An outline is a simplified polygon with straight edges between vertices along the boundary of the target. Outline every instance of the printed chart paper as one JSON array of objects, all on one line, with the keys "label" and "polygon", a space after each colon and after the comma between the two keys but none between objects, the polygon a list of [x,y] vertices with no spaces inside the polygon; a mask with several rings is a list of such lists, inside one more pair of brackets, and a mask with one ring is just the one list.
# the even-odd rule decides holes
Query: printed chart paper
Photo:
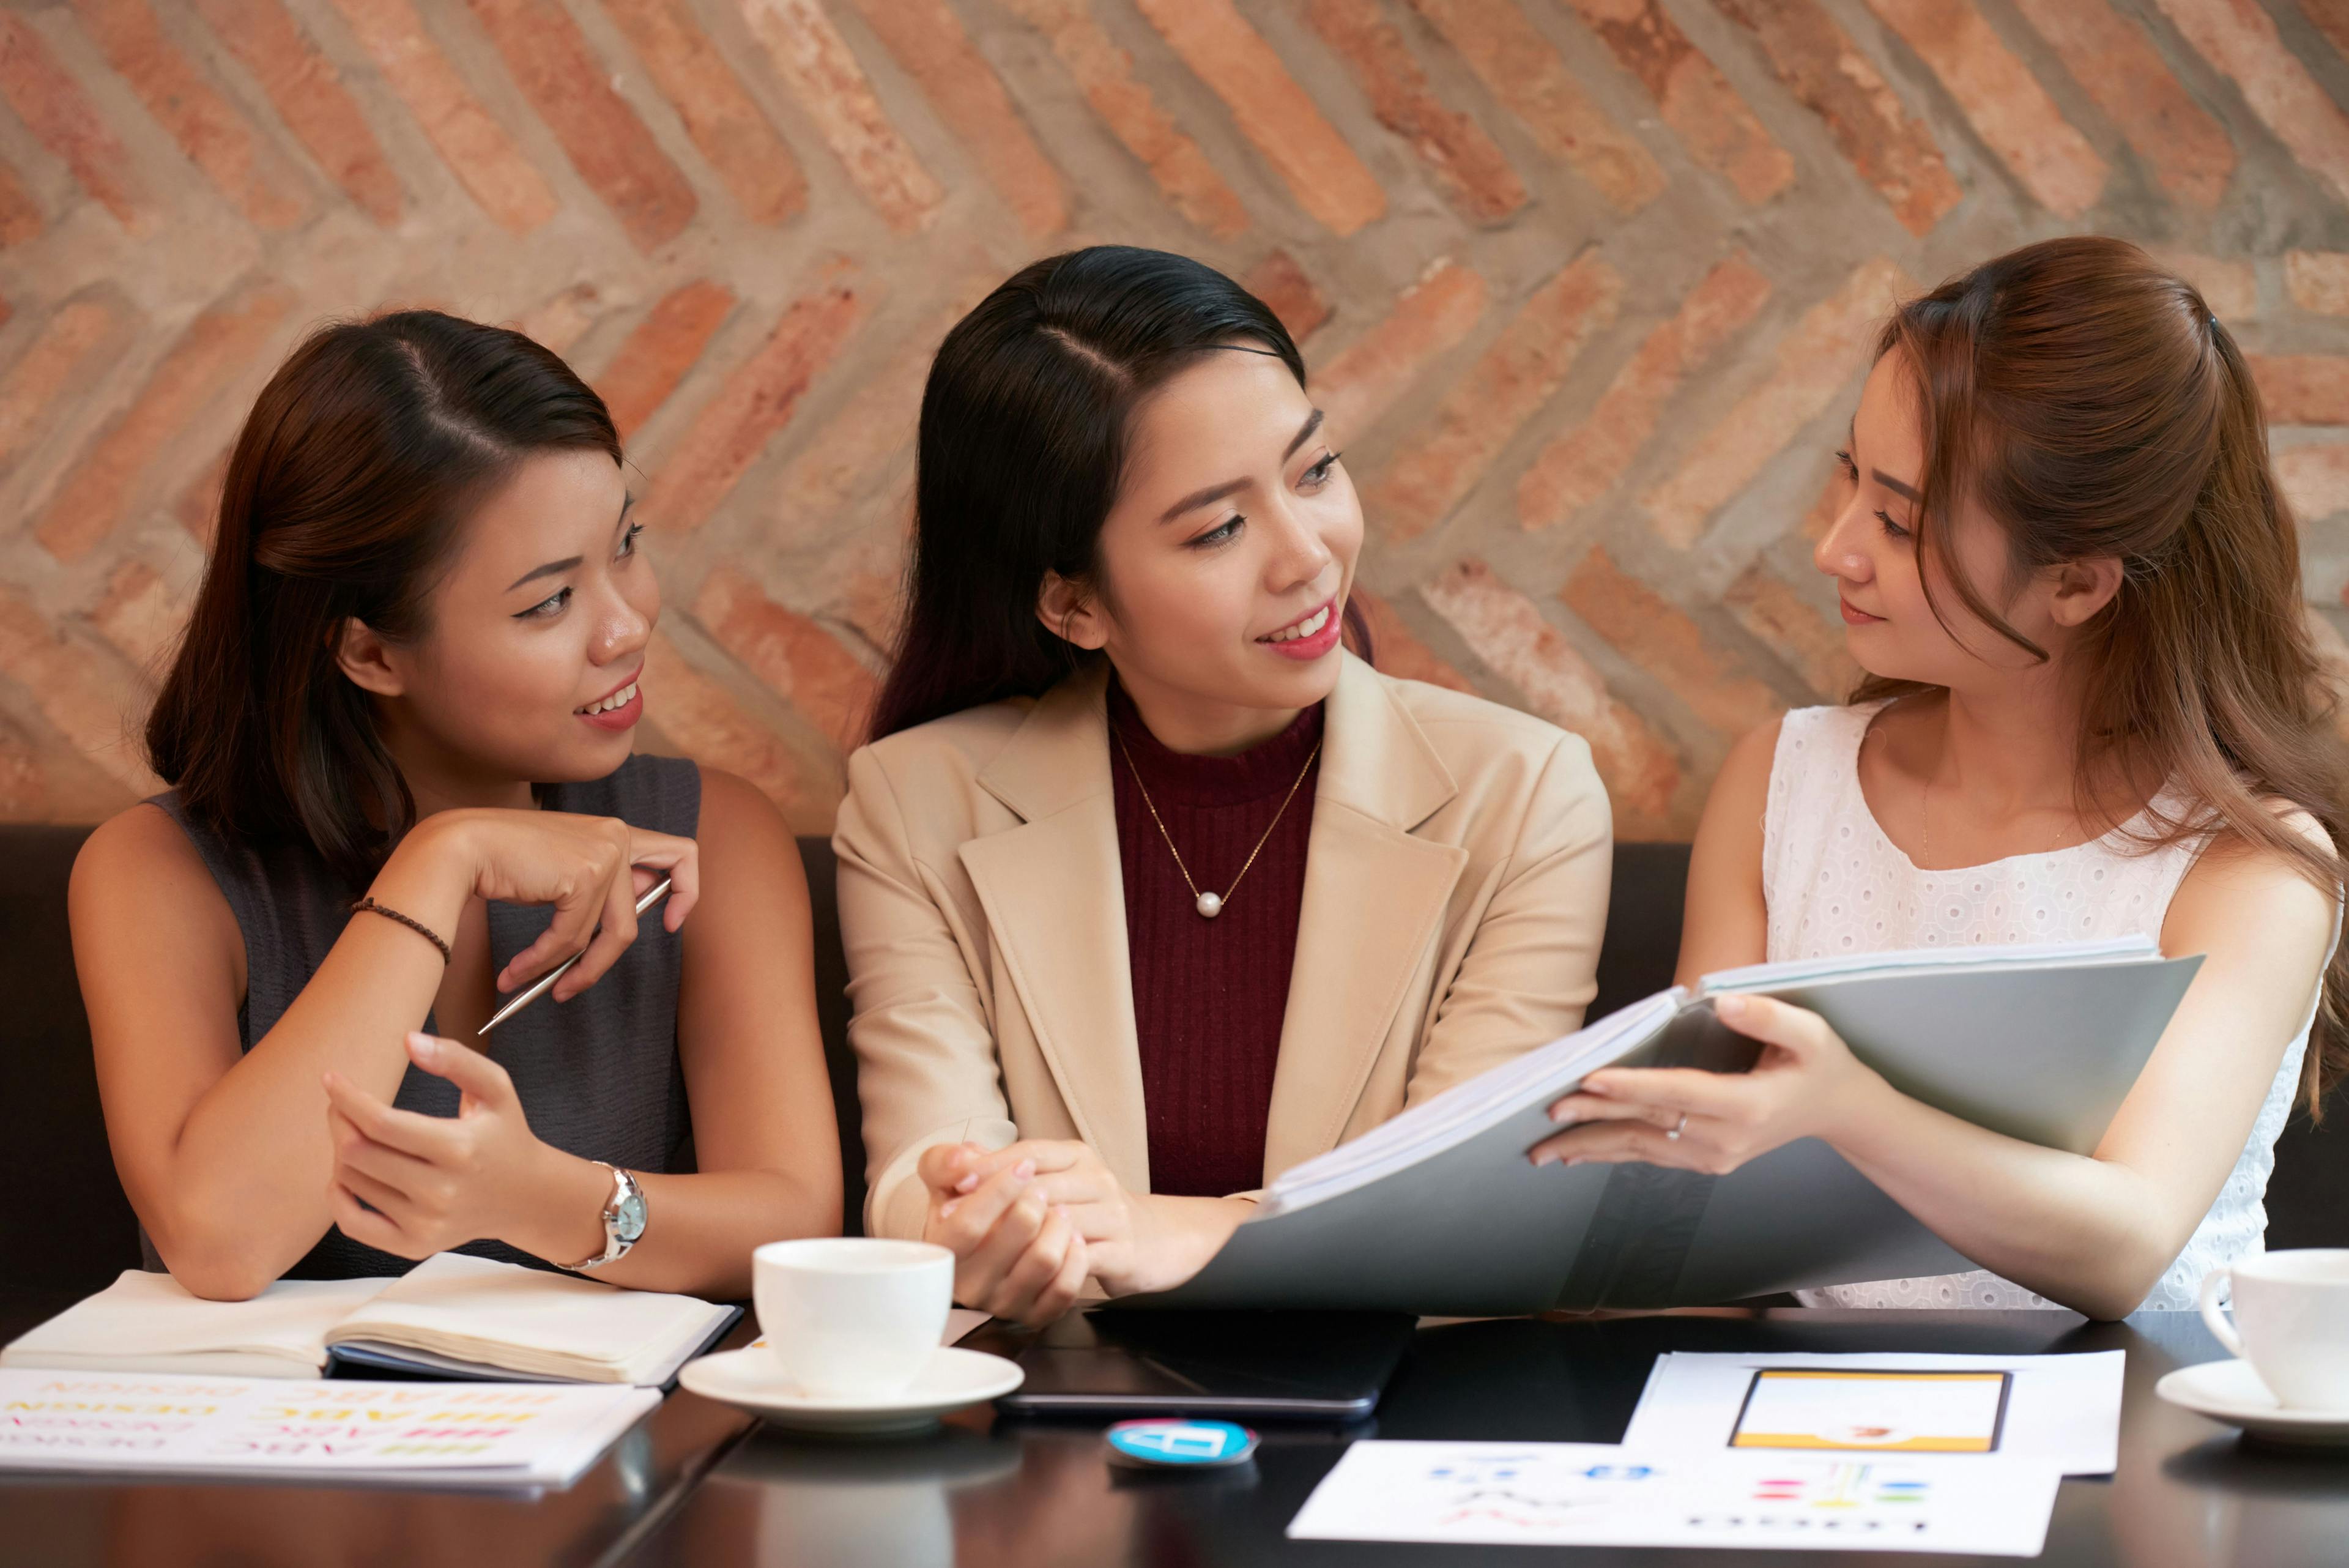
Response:
[{"label": "printed chart paper", "polygon": [[1659,1356],[1622,1441],[1626,1448],[1665,1451],[1721,1449],[1786,1452],[1990,1454],[2033,1460],[2069,1475],[2106,1475],[2116,1468],[2124,1366],[2122,1351],[2035,1355],[1765,1354],[1669,1354]]},{"label": "printed chart paper", "polygon": [[1857,1459],[1828,1454],[1783,1455],[1723,1449],[1702,1453],[1647,1453],[1609,1445],[1365,1441],[1353,1444],[1288,1528],[1291,1538],[1454,1543],[1660,1546],[1929,1552],[2032,1557],[2041,1552],[2060,1478],[2051,1467],[1990,1456],[1909,1456]]},{"label": "printed chart paper", "polygon": [[589,1467],[608,1445],[660,1401],[657,1391],[624,1386],[329,1381],[310,1383],[160,1374],[130,1376],[0,1369],[0,1468],[320,1478],[521,1487],[567,1482]]}]

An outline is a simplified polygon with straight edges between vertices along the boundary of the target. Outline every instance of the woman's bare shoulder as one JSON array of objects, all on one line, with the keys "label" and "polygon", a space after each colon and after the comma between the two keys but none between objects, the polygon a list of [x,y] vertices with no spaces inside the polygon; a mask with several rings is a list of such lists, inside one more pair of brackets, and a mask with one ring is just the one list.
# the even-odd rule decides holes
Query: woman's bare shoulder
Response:
[{"label": "woman's bare shoulder", "polygon": [[1708,795],[1707,816],[1726,806],[1739,821],[1751,814],[1758,832],[1759,815],[1766,797],[1784,719],[1782,715],[1747,732],[1732,745],[1716,774]]},{"label": "woman's bare shoulder", "polygon": [[[2272,843],[2223,827],[2212,836],[2178,887],[2165,921],[2165,947],[2185,929],[2252,929],[2272,941],[2294,933],[2308,941],[2322,942],[2333,929],[2343,898],[2341,887],[2319,888],[2303,860]],[[2284,832],[2339,868],[2342,856],[2323,823],[2310,811],[2287,799],[2269,798],[2261,801]]]},{"label": "woman's bare shoulder", "polygon": [[711,855],[749,854],[767,862],[798,864],[801,858],[795,836],[782,812],[761,788],[738,774],[706,765],[701,766],[702,808],[695,836],[704,848],[705,863]]},{"label": "woman's bare shoulder", "polygon": [[[2300,859],[2273,843],[2223,826],[2212,834],[2189,878],[2207,868],[2218,876],[2297,877],[2306,880]],[[2282,796],[2263,796],[2258,802],[2285,835],[2301,842],[2318,856],[2339,863],[2344,857],[2322,821],[2306,807]]]},{"label": "woman's bare shoulder", "polygon": [[69,884],[68,910],[78,953],[88,955],[135,949],[161,961],[166,952],[210,956],[226,963],[239,987],[243,986],[243,943],[233,911],[189,836],[160,806],[141,802],[97,826],[78,854]]},{"label": "woman's bare shoulder", "polygon": [[191,840],[163,809],[150,802],[141,802],[100,824],[91,832],[77,855],[72,878],[74,888],[103,893],[123,888],[155,888],[159,881],[168,886],[193,880],[218,896],[218,890]]}]

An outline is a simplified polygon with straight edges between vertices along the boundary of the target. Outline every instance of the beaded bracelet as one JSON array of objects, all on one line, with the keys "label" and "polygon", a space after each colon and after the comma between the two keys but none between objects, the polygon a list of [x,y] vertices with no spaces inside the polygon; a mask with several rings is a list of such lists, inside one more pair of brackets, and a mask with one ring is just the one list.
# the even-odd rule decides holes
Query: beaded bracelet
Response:
[{"label": "beaded bracelet", "polygon": [[435,931],[409,916],[378,903],[370,897],[364,897],[350,905],[351,912],[371,912],[380,915],[407,927],[423,936],[439,950],[446,964],[453,961],[453,953],[450,944]]}]

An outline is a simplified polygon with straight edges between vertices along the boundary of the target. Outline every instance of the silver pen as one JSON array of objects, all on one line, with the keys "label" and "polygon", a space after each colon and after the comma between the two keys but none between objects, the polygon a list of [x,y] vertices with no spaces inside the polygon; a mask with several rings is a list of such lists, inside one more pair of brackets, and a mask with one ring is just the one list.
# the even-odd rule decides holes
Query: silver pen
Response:
[{"label": "silver pen", "polygon": [[[583,957],[586,950],[583,949],[529,985],[496,1012],[477,1032],[477,1037],[484,1037],[502,1022],[545,992]],[[636,903],[635,911],[639,918],[671,889],[671,878],[664,877],[642,895]]]}]

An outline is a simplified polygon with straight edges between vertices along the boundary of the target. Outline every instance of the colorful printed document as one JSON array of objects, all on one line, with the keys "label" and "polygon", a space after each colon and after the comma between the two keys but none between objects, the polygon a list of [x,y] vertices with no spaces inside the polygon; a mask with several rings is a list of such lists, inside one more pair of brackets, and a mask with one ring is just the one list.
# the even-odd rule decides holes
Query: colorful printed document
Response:
[{"label": "colorful printed document", "polygon": [[1658,1357],[1623,1440],[1626,1446],[1666,1451],[1719,1449],[1784,1452],[1842,1451],[1851,1455],[1936,1453],[2003,1455],[2034,1460],[2066,1474],[2107,1474],[2116,1466],[2124,1366],[2122,1351],[2038,1355],[1761,1354],[1668,1354]]},{"label": "colorful printed document", "polygon": [[624,1386],[327,1381],[310,1383],[160,1374],[131,1376],[0,1369],[0,1468],[401,1482],[439,1486],[529,1487],[566,1484],[592,1465],[608,1446],[660,1402],[656,1390]]},{"label": "colorful printed document", "polygon": [[1825,1454],[1785,1455],[1725,1449],[1658,1453],[1609,1445],[1366,1441],[1354,1444],[1316,1490],[1288,1529],[1291,1538],[1433,1542],[1901,1551],[2034,1557],[2042,1549],[2060,1477],[2048,1466],[1996,1456],[1915,1455],[1864,1459]]}]

